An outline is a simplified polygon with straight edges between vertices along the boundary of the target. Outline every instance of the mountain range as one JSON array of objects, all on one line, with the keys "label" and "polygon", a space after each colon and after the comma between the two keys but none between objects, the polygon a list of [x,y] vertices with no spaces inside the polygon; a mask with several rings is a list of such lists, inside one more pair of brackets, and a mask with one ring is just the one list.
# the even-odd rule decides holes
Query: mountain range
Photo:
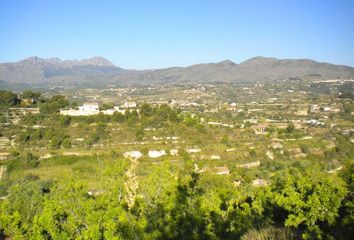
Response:
[{"label": "mountain range", "polygon": [[216,63],[208,63],[192,65],[187,67],[174,67],[162,69],[148,70],[131,70],[118,67],[108,60],[102,57],[95,57],[87,59],[77,60],[62,60],[58,58],[51,58],[45,59],[37,57],[30,57],[17,62],[0,64],[0,88],[25,88],[36,87],[45,88],[62,86],[71,88],[90,87],[123,86],[131,86],[159,84],[197,84],[222,82],[227,83],[262,82],[281,80],[297,79],[305,77],[310,77],[323,79],[344,78],[354,78],[354,68],[347,66],[322,63],[307,59],[281,59],[261,57],[255,57],[238,64],[228,60]]}]

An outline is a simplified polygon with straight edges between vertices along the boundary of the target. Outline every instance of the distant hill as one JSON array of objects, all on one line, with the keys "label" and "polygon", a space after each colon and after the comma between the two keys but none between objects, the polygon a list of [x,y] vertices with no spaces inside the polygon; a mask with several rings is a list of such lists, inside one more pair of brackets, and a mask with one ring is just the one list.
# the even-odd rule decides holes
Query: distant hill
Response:
[{"label": "distant hill", "polygon": [[95,78],[99,79],[100,76],[114,76],[123,72],[123,69],[115,66],[109,61],[107,59],[100,57],[94,57],[89,59],[77,60],[70,60],[64,61],[58,58],[43,59],[38,57],[30,57],[21,61],[13,63],[8,63],[0,64],[0,81],[4,83],[17,85],[22,84],[38,86],[72,85],[76,86],[85,85],[86,79],[90,83],[90,78],[95,79]]},{"label": "distant hill", "polygon": [[29,87],[54,87],[58,86],[69,87],[103,87],[112,84],[118,86],[161,84],[213,83],[216,82],[226,82],[230,83],[243,82],[260,82],[296,78],[308,76],[315,76],[322,79],[339,78],[354,78],[354,68],[347,66],[322,63],[306,59],[287,59],[281,60],[274,58],[258,57],[252,58],[239,64],[227,60],[217,63],[198,64],[186,67],[175,67],[163,69],[138,71],[134,70],[127,70],[116,66],[105,58],[99,57],[94,57],[89,59],[77,60],[62,60],[58,58],[53,58],[45,59],[37,57],[31,57],[15,63],[6,63],[0,64],[0,87],[18,86]]}]

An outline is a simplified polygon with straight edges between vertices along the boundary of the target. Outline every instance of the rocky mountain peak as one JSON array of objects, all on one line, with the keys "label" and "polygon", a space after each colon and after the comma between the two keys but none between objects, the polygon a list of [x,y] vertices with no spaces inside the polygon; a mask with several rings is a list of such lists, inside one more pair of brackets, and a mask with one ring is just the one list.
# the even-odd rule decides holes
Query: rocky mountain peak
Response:
[{"label": "rocky mountain peak", "polygon": [[113,67],[114,65],[114,64],[105,58],[96,56],[96,57],[89,58],[87,59],[81,59],[83,60],[79,61],[80,65],[87,65],[102,66]]},{"label": "rocky mountain peak", "polygon": [[31,56],[33,57],[29,57],[19,62],[22,63],[32,65],[37,65],[41,64],[45,62],[45,60],[41,58],[36,56]]}]

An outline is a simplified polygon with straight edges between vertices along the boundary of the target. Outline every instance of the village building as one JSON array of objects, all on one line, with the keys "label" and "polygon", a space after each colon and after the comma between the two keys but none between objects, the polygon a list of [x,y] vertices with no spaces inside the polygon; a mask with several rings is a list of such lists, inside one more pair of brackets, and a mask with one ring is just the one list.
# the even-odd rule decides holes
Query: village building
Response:
[{"label": "village building", "polygon": [[126,102],[121,106],[126,109],[129,108],[136,108],[137,107],[137,103],[135,102]]},{"label": "village building", "polygon": [[197,153],[201,152],[201,149],[197,148],[190,148],[186,149],[186,152],[191,153]]},{"label": "village building", "polygon": [[312,119],[304,121],[304,123],[311,125],[320,126],[324,126],[324,123],[319,120],[315,119]]},{"label": "village building", "polygon": [[227,151],[225,152],[232,152],[236,151],[236,148],[230,148],[225,150]]},{"label": "village building", "polygon": [[95,111],[99,111],[99,107],[97,103],[84,103],[83,106],[79,106],[78,109],[80,111],[88,111],[86,112]]},{"label": "village building", "polygon": [[64,115],[73,116],[88,116],[95,115],[99,113],[102,113],[106,115],[112,115],[115,113],[113,112],[118,112],[124,115],[127,109],[131,109],[132,106],[136,106],[136,102],[135,104],[131,103],[122,106],[114,106],[113,109],[100,110],[98,104],[96,103],[85,103],[81,106],[79,106],[77,110],[75,109],[68,109],[70,110],[62,109],[60,110],[60,114]]},{"label": "village building", "polygon": [[216,167],[213,169],[213,173],[217,175],[226,175],[230,174],[230,170],[225,166],[221,166],[223,167]]},{"label": "village building", "polygon": [[164,150],[149,150],[148,152],[148,156],[151,158],[158,158],[163,156],[166,155],[166,151]]},{"label": "village building", "polygon": [[237,165],[237,167],[242,168],[252,168],[260,166],[260,161],[256,161],[254,162],[253,162],[242,164]]},{"label": "village building", "polygon": [[98,114],[100,111],[99,112],[99,107],[97,103],[84,103],[83,105],[78,107],[78,110],[74,109],[64,110],[66,109],[61,109],[60,112],[61,115],[76,116],[89,116]]},{"label": "village building", "polygon": [[195,172],[200,173],[207,173],[205,172],[211,173],[217,175],[226,175],[230,174],[230,169],[229,171],[228,167],[224,166],[211,168],[205,167],[202,169],[200,171],[197,164],[193,165],[195,166]]},{"label": "village building", "polygon": [[260,187],[264,187],[269,185],[268,181],[267,181],[263,179],[256,179],[252,181],[252,185],[255,186]]},{"label": "village building", "polygon": [[124,155],[125,158],[133,158],[137,159],[142,157],[144,155],[139,151],[128,151],[130,152],[125,152]]}]

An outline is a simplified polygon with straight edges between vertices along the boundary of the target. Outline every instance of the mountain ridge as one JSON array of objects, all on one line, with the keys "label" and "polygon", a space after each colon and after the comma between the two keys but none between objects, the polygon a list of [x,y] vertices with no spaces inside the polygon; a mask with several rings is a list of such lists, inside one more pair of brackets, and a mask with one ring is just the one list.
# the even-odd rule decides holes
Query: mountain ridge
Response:
[{"label": "mountain ridge", "polygon": [[173,67],[160,69],[146,70],[132,70],[120,68],[105,58],[101,57],[95,57],[78,60],[62,60],[56,57],[48,58],[42,58],[33,56],[16,62],[0,64],[0,80],[3,86],[19,85],[30,86],[37,86],[38,85],[48,87],[62,86],[73,87],[103,87],[108,85],[125,86],[160,84],[180,84],[203,83],[224,82],[228,83],[247,82],[262,82],[305,77],[310,75],[325,79],[334,78],[354,78],[354,68],[348,66],[319,62],[309,59],[281,59],[259,56],[254,57],[237,64],[230,60],[226,60],[215,63],[204,63],[196,64],[185,67]]},{"label": "mountain ridge", "polygon": [[[73,59],[75,60],[63,60],[57,57],[46,58],[42,58],[37,56],[33,56],[26,58],[15,63],[21,63],[33,65],[44,64],[44,63],[51,64],[55,65],[60,64],[68,66],[73,65],[88,65],[107,66],[111,66],[109,67],[115,66],[114,64],[107,59],[103,57],[97,56],[95,56],[91,58],[86,58],[79,60]],[[13,64],[11,63],[6,63],[9,64]]]}]

